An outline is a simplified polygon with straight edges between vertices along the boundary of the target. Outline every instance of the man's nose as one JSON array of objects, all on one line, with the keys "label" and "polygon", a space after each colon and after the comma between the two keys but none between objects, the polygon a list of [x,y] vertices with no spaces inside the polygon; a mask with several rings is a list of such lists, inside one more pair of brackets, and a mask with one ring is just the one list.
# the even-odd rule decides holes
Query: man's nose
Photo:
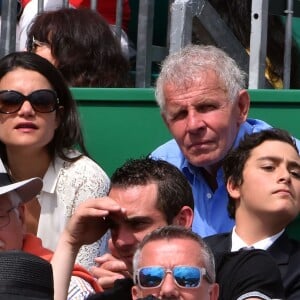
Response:
[{"label": "man's nose", "polygon": [[167,273],[165,277],[161,286],[160,293],[160,297],[165,298],[178,297],[179,295],[179,288],[176,284],[174,280],[173,276],[171,273]]},{"label": "man's nose", "polygon": [[124,228],[121,226],[115,231],[117,232],[112,233],[112,237],[114,244],[118,247],[133,245],[137,243],[136,239],[134,235],[131,231],[126,228]]},{"label": "man's nose", "polygon": [[281,167],[280,169],[279,167],[278,176],[278,181],[281,182],[290,182],[291,179],[291,175],[289,170],[285,167]]},{"label": "man's nose", "polygon": [[187,120],[187,130],[191,132],[194,132],[200,129],[205,127],[205,122],[204,124],[203,119],[199,113],[194,110],[190,110],[188,113]]}]

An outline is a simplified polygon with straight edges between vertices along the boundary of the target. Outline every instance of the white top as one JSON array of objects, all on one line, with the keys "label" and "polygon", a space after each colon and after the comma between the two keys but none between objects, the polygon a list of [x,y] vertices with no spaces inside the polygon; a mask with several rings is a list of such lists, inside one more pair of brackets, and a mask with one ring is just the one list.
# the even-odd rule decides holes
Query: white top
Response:
[{"label": "white top", "polygon": [[[105,196],[108,192],[109,188],[109,179],[105,172],[93,160],[83,155],[80,159],[72,163],[65,161],[58,157],[50,165],[43,179],[44,184],[41,192],[38,198],[41,208],[41,210],[38,227],[37,236],[41,238],[44,246],[54,251],[56,247],[59,237],[65,226],[68,220],[74,212],[76,207],[81,203],[87,199]],[[94,258],[105,253],[107,249],[107,236],[103,236],[101,240],[90,245],[82,246],[75,262],[87,268],[95,265]],[[74,155],[79,152],[72,152],[69,156]]]},{"label": "white top", "polygon": [[[38,4],[39,0],[32,0],[28,2],[28,3],[25,7],[22,13],[19,21],[18,24],[16,32],[16,50],[19,51],[24,51],[26,46],[27,36],[27,30],[29,26],[38,12]],[[63,0],[44,0],[43,3],[44,7],[43,10],[45,11],[56,10],[62,7],[63,5]]]}]

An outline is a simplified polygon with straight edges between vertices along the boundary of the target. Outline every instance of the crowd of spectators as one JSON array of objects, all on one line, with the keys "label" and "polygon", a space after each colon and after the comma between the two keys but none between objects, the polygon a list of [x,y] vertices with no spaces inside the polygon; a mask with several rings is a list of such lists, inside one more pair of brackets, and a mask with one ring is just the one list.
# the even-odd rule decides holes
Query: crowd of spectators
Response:
[{"label": "crowd of spectators", "polygon": [[[0,248],[6,273],[17,274],[16,270],[27,270],[26,258],[36,267],[31,272],[45,272],[43,280],[27,283],[26,298],[63,300],[68,299],[183,299],[187,300],[296,299],[300,296],[300,242],[290,239],[285,228],[298,216],[300,209],[300,141],[281,129],[276,129],[262,120],[248,118],[250,97],[246,87],[246,75],[226,52],[213,45],[189,45],[177,52],[169,54],[162,64],[156,83],[155,94],[162,118],[172,136],[171,140],[153,150],[149,157],[129,160],[117,169],[110,178],[90,156],[86,148],[77,108],[69,87],[130,87],[129,68],[129,52],[125,52],[110,26],[115,22],[115,1],[101,1],[97,11],[89,10],[90,1],[70,1],[71,8],[59,8],[60,1],[44,1],[45,11],[39,14],[29,9],[36,1],[21,1],[24,17],[30,13],[26,22],[20,16],[19,33],[26,32],[26,45],[23,50],[8,54],[0,60]],[[0,275],[0,293],[18,298],[20,276],[12,275],[10,283],[1,268]],[[124,1],[124,21],[122,28],[125,34],[128,28],[129,10],[128,1]],[[12,258],[17,264],[5,263]]]}]

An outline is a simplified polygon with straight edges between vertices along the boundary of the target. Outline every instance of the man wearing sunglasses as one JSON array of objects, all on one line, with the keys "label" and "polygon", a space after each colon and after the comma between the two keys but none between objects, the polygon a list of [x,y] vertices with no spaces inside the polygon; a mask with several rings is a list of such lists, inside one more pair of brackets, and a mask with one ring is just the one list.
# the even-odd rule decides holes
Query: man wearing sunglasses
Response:
[{"label": "man wearing sunglasses", "polygon": [[215,280],[214,258],[211,251],[199,236],[190,230],[177,226],[171,225],[156,230],[149,234],[140,244],[134,256],[133,265],[133,270],[135,286],[132,289],[132,296],[133,300],[144,297],[150,294],[160,299],[213,300],[218,300],[219,287]]},{"label": "man wearing sunglasses", "polygon": [[260,300],[283,299],[284,293],[280,273],[274,261],[266,252],[261,250],[243,251],[232,253],[225,253],[217,258],[218,269],[216,275],[214,258],[212,252],[205,242],[195,233],[183,227],[171,225],[155,230],[145,237],[136,250],[133,261],[133,277],[135,285],[132,289],[132,300],[146,299],[151,296],[155,299],[171,299],[200,300],[212,299],[225,300]]}]

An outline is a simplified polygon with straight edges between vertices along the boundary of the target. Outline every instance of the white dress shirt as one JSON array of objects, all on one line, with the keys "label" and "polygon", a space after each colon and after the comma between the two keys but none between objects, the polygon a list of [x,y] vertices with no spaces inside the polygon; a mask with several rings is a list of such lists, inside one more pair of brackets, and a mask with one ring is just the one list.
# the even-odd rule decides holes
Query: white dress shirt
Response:
[{"label": "white dress shirt", "polygon": [[239,249],[246,248],[251,248],[249,247],[256,249],[266,250],[283,234],[284,230],[284,229],[278,233],[272,236],[266,238],[255,243],[251,245],[249,245],[242,240],[238,235],[236,232],[236,226],[234,226],[234,227],[231,234],[232,234],[232,239],[231,237],[232,243],[231,252],[241,250]]}]

